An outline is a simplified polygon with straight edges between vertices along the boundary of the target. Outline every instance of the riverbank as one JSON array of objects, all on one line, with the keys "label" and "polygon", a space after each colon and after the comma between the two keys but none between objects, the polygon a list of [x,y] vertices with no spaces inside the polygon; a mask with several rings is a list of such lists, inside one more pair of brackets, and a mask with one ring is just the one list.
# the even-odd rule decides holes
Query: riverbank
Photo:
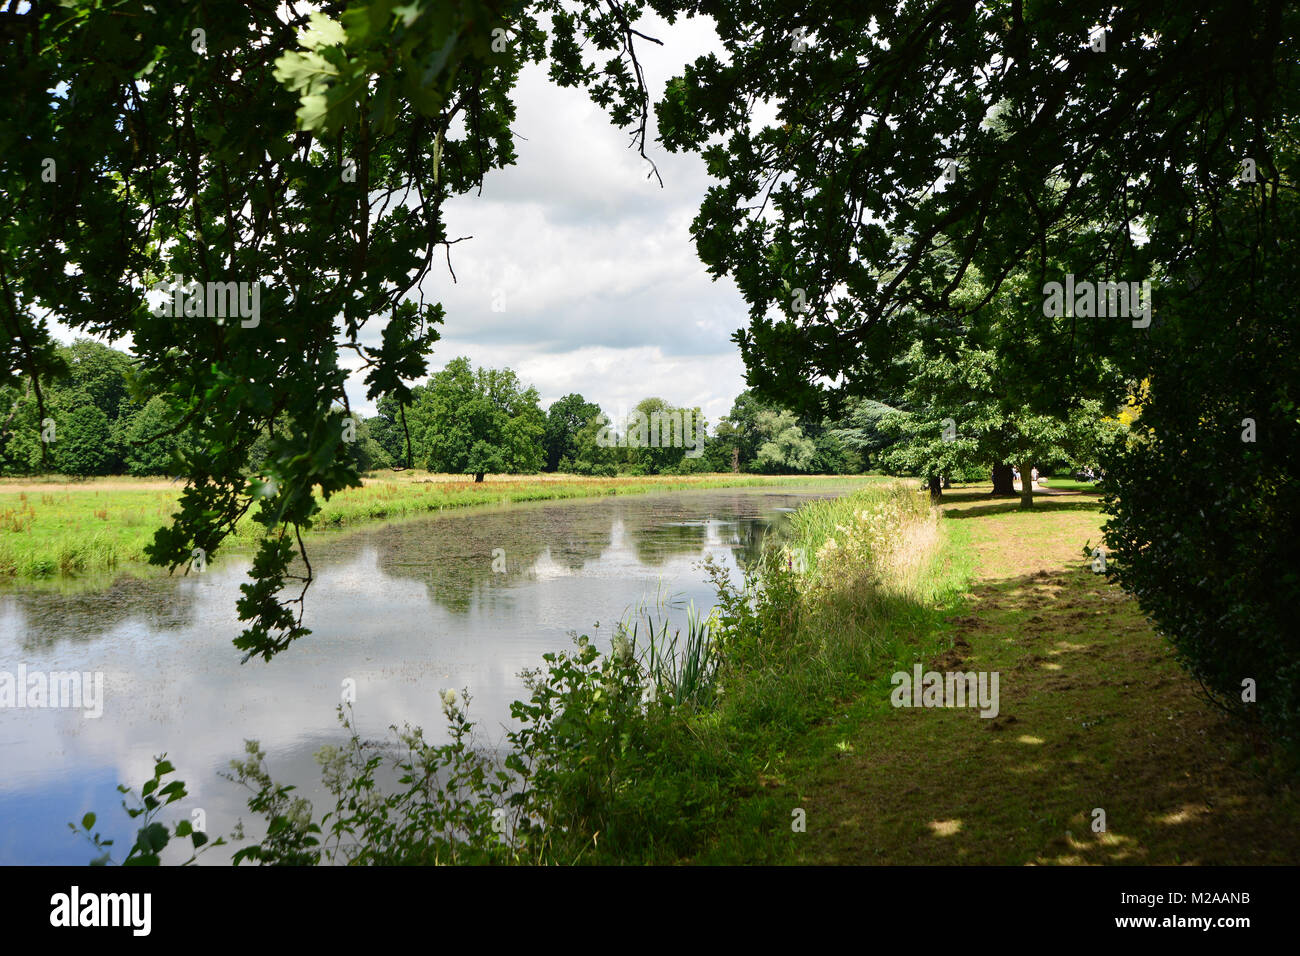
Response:
[{"label": "riverbank", "polygon": [[[901,654],[876,660],[863,689],[829,703],[817,726],[782,750],[749,797],[696,862],[777,862],[807,864],[1294,864],[1300,861],[1300,807],[1293,782],[1273,768],[1263,745],[1208,704],[1167,645],[1148,625],[1133,599],[1090,567],[1083,544],[1101,541],[1099,502],[1096,493],[1046,490],[1031,513],[987,496],[986,488],[967,488],[943,495],[944,553],[928,572],[938,603]],[[891,706],[891,673],[910,672],[918,662],[925,671],[999,673],[998,714],[986,718],[974,707],[903,708]],[[803,832],[790,828],[793,811],[802,810]]]},{"label": "riverbank", "polygon": [[[149,565],[144,551],[158,528],[168,523],[180,494],[180,485],[163,479],[116,476],[82,480],[59,478],[0,478],[0,578],[21,581],[59,580],[126,570],[139,574],[162,571]],[[568,475],[492,476],[477,484],[470,476],[391,471],[363,479],[363,487],[343,491],[322,504],[308,537],[372,522],[401,519],[444,510],[519,502],[667,492],[710,488],[865,483],[876,479],[866,476],[765,476],[728,474],[600,478]],[[248,553],[261,528],[246,516],[220,553]]]},{"label": "riverbank", "polygon": [[[1300,809],[1293,779],[1271,759],[1264,743],[1213,710],[1126,593],[1092,569],[1084,547],[1101,539],[1098,495],[1089,492],[1046,489],[1030,512],[977,486],[948,491],[937,509],[910,483],[876,483],[856,493],[807,502],[790,517],[785,533],[743,585],[714,568],[718,600],[705,628],[688,616],[685,634],[653,608],[577,643],[576,651],[548,654],[526,683],[532,696],[510,708],[524,725],[484,750],[461,698],[444,688],[441,699],[453,740],[435,748],[409,733],[396,739],[420,766],[364,807],[350,809],[351,793],[371,779],[373,750],[353,728],[348,745],[328,751],[326,782],[346,819],[347,849],[334,857],[277,838],[248,851],[265,862],[731,864],[1293,864],[1300,859]],[[266,824],[307,840],[312,810],[277,802],[264,751],[255,746],[241,773],[269,810]],[[919,668],[925,673],[976,674],[977,700],[899,700],[897,676]],[[444,792],[429,782],[451,778],[460,788]]]}]

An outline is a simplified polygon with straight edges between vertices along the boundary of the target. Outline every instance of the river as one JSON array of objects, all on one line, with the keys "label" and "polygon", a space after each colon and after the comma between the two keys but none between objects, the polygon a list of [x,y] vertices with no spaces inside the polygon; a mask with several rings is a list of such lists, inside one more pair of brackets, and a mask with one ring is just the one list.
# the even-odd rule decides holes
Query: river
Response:
[{"label": "river", "polygon": [[[137,788],[152,775],[153,756],[166,752],[190,792],[183,807],[202,809],[209,835],[228,834],[239,818],[254,829],[244,790],[220,776],[250,737],[261,742],[276,782],[291,783],[324,810],[314,754],[321,745],[346,739],[335,712],[346,688],[354,688],[357,728],[365,738],[386,738],[389,724],[421,724],[432,742],[445,740],[438,691],[469,689],[472,716],[489,745],[503,739],[511,701],[525,696],[520,670],[540,666],[542,653],[573,647],[569,631],[590,635],[607,649],[613,625],[635,603],[662,591],[707,611],[715,597],[699,562],[712,554],[734,577],[799,502],[845,491],[845,487],[723,489],[477,508],[317,537],[308,547],[316,578],[306,597],[305,622],[314,632],[268,663],[255,658],[244,665],[230,640],[241,631],[234,606],[249,563],[234,557],[191,576],[132,578],[69,590],[9,588],[0,592],[0,671],[40,674],[71,671],[103,674],[102,716],[68,708],[0,708],[0,864],[82,864],[94,854],[66,825],[93,809],[105,834],[115,837],[118,861],[132,842],[132,824],[120,807],[119,782]],[[205,856],[206,863],[230,859],[224,846]]]}]

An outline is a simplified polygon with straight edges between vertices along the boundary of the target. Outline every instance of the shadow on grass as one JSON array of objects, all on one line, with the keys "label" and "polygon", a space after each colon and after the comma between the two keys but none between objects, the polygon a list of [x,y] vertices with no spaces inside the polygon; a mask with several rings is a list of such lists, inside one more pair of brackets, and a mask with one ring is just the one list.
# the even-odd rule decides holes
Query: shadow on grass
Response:
[{"label": "shadow on grass", "polygon": [[[1040,828],[1041,845],[1034,859],[1039,863],[1269,864],[1294,863],[1300,856],[1296,802],[1289,788],[1274,789],[1252,756],[1252,736],[1246,726],[1232,721],[1208,706],[1189,675],[1177,664],[1170,647],[1149,628],[1136,604],[1111,583],[1078,566],[987,582],[980,594],[980,617],[959,619],[956,641],[969,642],[985,664],[1006,674],[1003,713],[989,726],[1002,745],[986,755],[985,770],[1003,773],[1036,794],[1034,802],[1059,829]],[[1096,808],[1105,810],[1106,828],[1095,833]]]},{"label": "shadow on grass", "polygon": [[[1300,811],[1293,788],[1272,785],[1252,759],[1248,733],[1205,704],[1165,643],[1152,632],[1134,602],[1083,566],[1069,565],[984,581],[974,591],[972,604],[947,620],[946,651],[920,662],[929,670],[1001,672],[1000,712],[996,718],[983,719],[972,709],[886,709],[882,703],[890,687],[874,687],[875,705],[863,705],[833,733],[852,744],[852,752],[826,761],[801,805],[823,823],[802,844],[800,862],[923,864],[1294,864],[1300,857]],[[1105,813],[1105,831],[1094,832],[1098,808]]]},{"label": "shadow on grass", "polygon": [[[1019,512],[1021,511],[1018,500],[1000,499],[994,502],[970,507],[950,508],[945,511],[944,519],[961,519]],[[1030,513],[1044,512],[1097,511],[1100,507],[1099,496],[1089,496],[1081,500],[1076,496],[1070,496],[1069,500],[1037,499]],[[988,496],[975,496],[972,500],[977,500]]]}]

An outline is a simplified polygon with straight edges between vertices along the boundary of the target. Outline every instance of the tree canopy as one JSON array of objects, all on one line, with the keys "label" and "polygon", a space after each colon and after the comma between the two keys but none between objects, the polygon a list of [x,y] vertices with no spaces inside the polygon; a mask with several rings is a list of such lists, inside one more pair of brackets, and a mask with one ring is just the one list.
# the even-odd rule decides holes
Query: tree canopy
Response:
[{"label": "tree canopy", "polygon": [[[443,203],[478,186],[489,171],[514,162],[512,91],[523,63],[548,60],[555,82],[586,85],[622,126],[645,116],[643,83],[630,55],[637,6],[544,0],[522,7],[483,2],[397,4],[388,0],[279,8],[225,0],[196,5],[125,3],[34,4],[0,14],[0,76],[9,102],[0,131],[0,188],[8,208],[0,229],[0,318],[6,330],[0,386],[33,382],[37,419],[45,419],[43,383],[63,370],[47,321],[52,314],[74,329],[114,339],[130,334],[141,378],[164,397],[180,428],[202,421],[203,443],[182,449],[186,487],[172,525],[158,532],[150,558],[173,568],[188,562],[195,546],[213,555],[242,515],[249,513],[267,529],[238,609],[247,626],[236,646],[267,659],[304,634],[301,602],[311,579],[310,564],[291,572],[299,537],[324,498],[359,481],[343,437],[348,413],[342,352],[361,362],[369,399],[411,403],[410,383],[422,376],[444,312],[417,292],[443,252],[460,240],[444,231]],[[244,474],[250,449],[277,422],[260,475]],[[384,324],[377,344],[367,344],[362,332],[377,320]],[[228,314],[230,299],[256,304],[254,313]],[[303,585],[295,597],[284,592],[294,577]],[[474,467],[497,465],[481,455]]]},{"label": "tree canopy", "polygon": [[491,472],[534,472],[540,470],[543,451],[540,443],[545,429],[545,418],[539,406],[536,388],[521,386],[513,370],[473,369],[467,357],[454,359],[441,371],[431,376],[426,386],[416,386],[407,416],[415,458],[428,470],[436,472],[474,474],[478,481]]},{"label": "tree canopy", "polygon": [[[954,3],[920,0],[809,8],[801,4],[688,4],[715,17],[724,52],[703,56],[672,82],[657,109],[663,142],[671,149],[702,149],[715,184],[692,226],[700,256],[714,275],[731,275],[750,306],[750,327],[736,335],[754,387],[791,403],[817,405],[847,393],[868,394],[890,381],[891,361],[911,343],[911,315],[963,314],[972,307],[953,300],[968,275],[979,277],[990,300],[1015,271],[1027,270],[1036,288],[1069,272],[1097,279],[1150,279],[1154,262],[1176,262],[1197,234],[1193,224],[1215,214],[1237,189],[1245,160],[1262,181],[1277,182],[1277,157],[1266,133],[1285,112],[1281,93],[1296,60],[1295,10],[1279,1],[1195,11],[1170,0],[1105,4]],[[1136,354],[1136,336],[1125,323],[1075,322],[1063,346],[1077,355]]]}]

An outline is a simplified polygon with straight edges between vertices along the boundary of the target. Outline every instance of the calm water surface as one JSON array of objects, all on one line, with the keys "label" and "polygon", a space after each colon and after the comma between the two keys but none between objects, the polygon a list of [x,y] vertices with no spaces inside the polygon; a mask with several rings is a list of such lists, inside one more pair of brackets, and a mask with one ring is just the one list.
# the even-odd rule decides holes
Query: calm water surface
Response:
[{"label": "calm water surface", "polygon": [[[248,561],[232,559],[188,578],[131,579],[73,592],[0,590],[0,670],[103,672],[104,715],[91,720],[77,710],[0,708],[0,863],[86,863],[92,850],[65,826],[93,808],[106,835],[117,837],[118,861],[133,840],[116,784],[138,787],[152,775],[153,756],[166,752],[188,787],[187,808],[203,808],[209,835],[228,834],[239,818],[255,829],[242,789],[220,776],[250,737],[261,741],[272,776],[325,808],[313,755],[320,746],[344,740],[336,712],[345,679],[355,681],[357,730],[366,738],[385,738],[389,724],[421,724],[432,741],[446,739],[437,691],[468,688],[484,743],[500,742],[509,721],[509,703],[526,695],[518,672],[540,665],[542,653],[571,648],[570,630],[594,636],[605,649],[614,624],[635,602],[664,590],[707,610],[715,598],[699,563],[710,554],[738,575],[737,568],[756,556],[766,534],[780,534],[786,515],[802,501],[846,490],[821,487],[816,494],[806,490],[730,489],[477,509],[364,529],[315,542],[308,550],[317,577],[307,596],[306,622],[314,632],[267,664],[258,659],[242,665],[231,640],[241,629],[233,609]],[[204,860],[224,862],[230,850],[217,847]]]}]

